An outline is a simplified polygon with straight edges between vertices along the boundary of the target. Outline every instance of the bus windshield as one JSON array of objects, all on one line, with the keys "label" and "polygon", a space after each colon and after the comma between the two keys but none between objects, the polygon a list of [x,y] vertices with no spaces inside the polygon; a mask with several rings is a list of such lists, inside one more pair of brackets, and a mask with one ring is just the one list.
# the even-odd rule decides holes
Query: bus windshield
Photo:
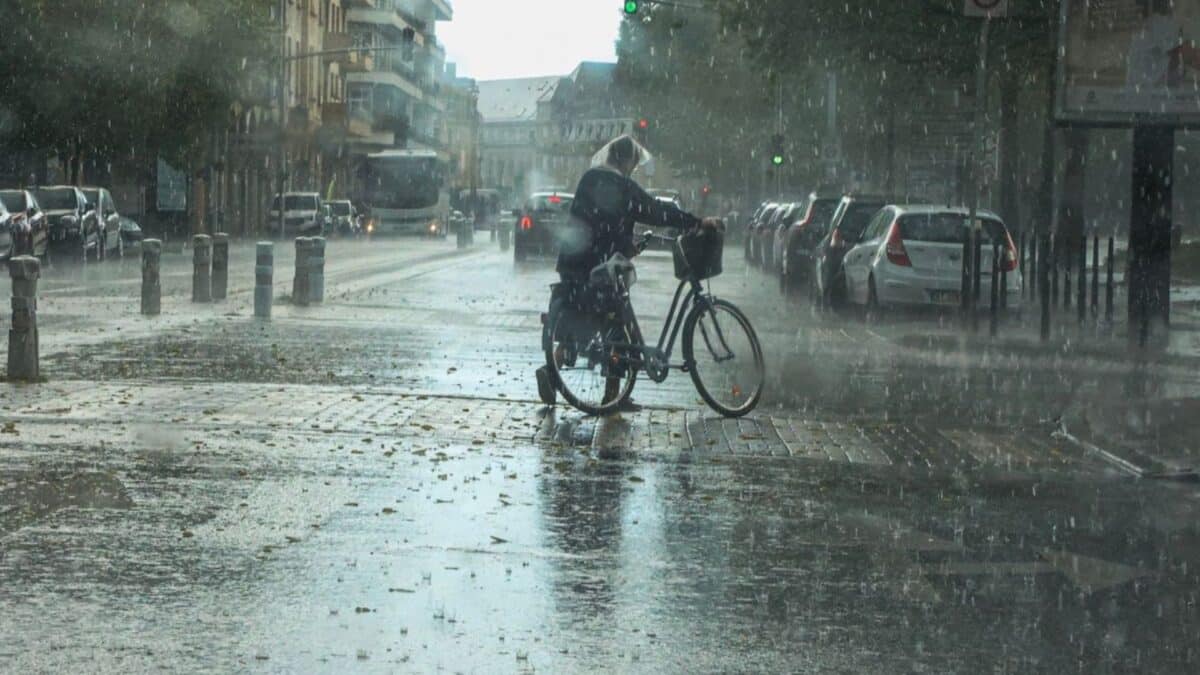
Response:
[{"label": "bus windshield", "polygon": [[441,180],[437,159],[432,157],[369,157],[364,184],[365,201],[374,208],[393,209],[419,209],[432,207],[438,203]]}]

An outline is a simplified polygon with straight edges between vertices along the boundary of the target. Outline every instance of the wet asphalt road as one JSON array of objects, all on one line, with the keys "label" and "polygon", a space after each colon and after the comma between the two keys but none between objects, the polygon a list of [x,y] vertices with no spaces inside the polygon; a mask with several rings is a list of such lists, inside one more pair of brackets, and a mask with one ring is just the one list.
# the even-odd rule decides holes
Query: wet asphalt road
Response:
[{"label": "wet asphalt road", "polygon": [[[1113,409],[1113,381],[1185,388],[1192,373],[1134,371],[1120,362],[1030,358],[922,348],[920,337],[937,331],[936,319],[920,317],[867,327],[855,319],[816,321],[804,306],[782,306],[768,280],[744,268],[732,247],[714,290],[745,308],[765,341],[773,379],[759,415],[736,423],[718,421],[700,407],[690,381],[677,373],[660,388],[643,381],[635,395],[647,410],[598,422],[533,402],[539,316],[553,273],[545,261],[518,266],[483,242],[465,254],[440,241],[331,242],[325,305],[290,307],[289,253],[280,249],[276,317],[268,324],[251,319],[249,246],[235,246],[233,294],[227,303],[198,309],[186,301],[190,271],[184,258],[168,259],[163,317],[146,321],[136,315],[137,264],[50,271],[40,302],[47,384],[7,386],[0,432],[0,670],[19,672],[183,670],[289,672],[575,672],[1195,672],[1200,666],[1196,492],[1191,486],[1134,479],[1053,434],[1061,417]],[[669,258],[655,253],[640,261],[636,301],[645,325],[660,322],[673,289]]]}]

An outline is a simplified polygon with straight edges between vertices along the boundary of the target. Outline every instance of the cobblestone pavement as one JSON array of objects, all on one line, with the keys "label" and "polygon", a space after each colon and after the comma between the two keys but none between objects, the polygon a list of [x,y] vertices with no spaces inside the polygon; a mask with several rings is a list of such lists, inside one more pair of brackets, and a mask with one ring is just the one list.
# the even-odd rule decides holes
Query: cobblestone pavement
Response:
[{"label": "cobblestone pavement", "polygon": [[[441,241],[332,242],[326,304],[303,308],[281,303],[269,324],[251,319],[247,246],[236,248],[231,301],[198,308],[186,303],[186,260],[172,260],[163,318],[136,317],[136,269],[102,270],[84,293],[68,268],[46,280],[42,305],[47,383],[6,386],[0,398],[0,669],[21,672],[178,670],[291,672],[730,671],[855,672],[1196,671],[1200,617],[1195,595],[1200,557],[1195,495],[1189,486],[1132,480],[1101,457],[1057,435],[1061,412],[1081,403],[1124,366],[1051,363],[1032,369],[1005,357],[912,345],[915,322],[870,327],[854,321],[816,323],[732,259],[712,287],[746,309],[766,341],[772,376],[762,409],[744,420],[720,420],[699,404],[689,379],[676,374],[662,386],[639,383],[640,412],[599,420],[533,401],[540,312],[552,274],[545,261],[519,266],[484,246],[461,253]],[[647,326],[659,321],[673,287],[668,258],[653,254],[640,262],[636,302]],[[290,273],[276,276],[279,300],[290,290]],[[1079,391],[1063,395],[1063,377]]]}]

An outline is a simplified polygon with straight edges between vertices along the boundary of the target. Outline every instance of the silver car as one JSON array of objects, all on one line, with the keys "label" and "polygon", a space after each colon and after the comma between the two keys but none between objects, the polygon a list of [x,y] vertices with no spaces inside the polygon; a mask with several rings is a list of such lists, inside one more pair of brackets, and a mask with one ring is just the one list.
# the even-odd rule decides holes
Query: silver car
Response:
[{"label": "silver car", "polygon": [[[964,242],[968,234],[969,212],[964,208],[916,205],[892,205],[882,209],[869,223],[859,243],[847,252],[843,263],[849,303],[872,307],[903,306],[960,306]],[[998,216],[988,211],[980,211],[976,220],[981,227],[982,254],[981,259],[980,304],[990,304],[994,244],[999,244],[1001,269],[1007,273],[1007,302],[1010,309],[1020,304],[1021,284],[1015,247],[1006,227]]]}]

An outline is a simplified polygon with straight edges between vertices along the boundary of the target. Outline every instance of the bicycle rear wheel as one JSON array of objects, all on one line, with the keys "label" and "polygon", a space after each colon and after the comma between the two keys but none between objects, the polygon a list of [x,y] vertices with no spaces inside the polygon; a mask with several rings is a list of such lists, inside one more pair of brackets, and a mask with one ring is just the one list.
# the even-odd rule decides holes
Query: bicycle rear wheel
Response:
[{"label": "bicycle rear wheel", "polygon": [[559,391],[570,405],[589,415],[606,415],[615,412],[619,406],[631,397],[637,377],[637,369],[632,362],[632,348],[625,346],[634,343],[628,327],[615,322],[592,322],[575,318],[571,312],[561,312],[549,328],[544,340],[545,357]]},{"label": "bicycle rear wheel", "polygon": [[726,417],[741,417],[752,411],[758,405],[765,383],[765,367],[762,349],[756,334],[747,317],[734,304],[721,300],[712,300],[707,303],[697,304],[688,316],[684,328],[682,348],[684,357],[697,391],[711,408]]}]

